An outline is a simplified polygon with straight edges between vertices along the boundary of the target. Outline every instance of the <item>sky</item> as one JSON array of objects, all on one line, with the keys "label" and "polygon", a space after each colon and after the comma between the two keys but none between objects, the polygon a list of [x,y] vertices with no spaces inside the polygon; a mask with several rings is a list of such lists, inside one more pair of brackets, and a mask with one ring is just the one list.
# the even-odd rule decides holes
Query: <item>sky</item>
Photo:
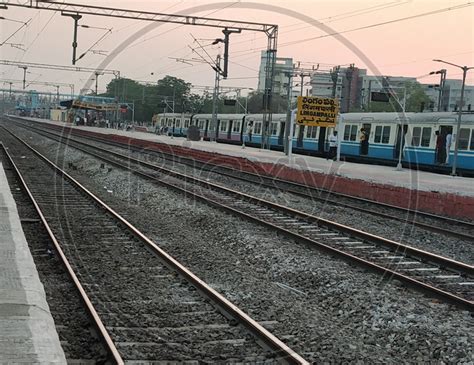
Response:
[{"label": "sky", "polygon": [[[461,69],[431,61],[438,58],[460,65],[474,66],[474,3],[466,0],[305,0],[283,1],[278,0],[232,1],[183,0],[179,1],[143,0],[102,1],[98,0],[67,0],[71,3],[175,14],[186,13],[197,16],[278,25],[278,57],[290,57],[302,67],[327,70],[336,65],[350,65],[368,69],[368,74],[417,77],[422,83],[438,83],[438,75],[429,76],[429,72],[447,68],[447,79],[461,79]],[[84,15],[78,24],[90,26],[78,30],[78,56],[90,49],[75,66],[95,68],[102,64],[104,68],[119,70],[122,77],[152,82],[169,75],[181,78],[195,85],[213,87],[215,74],[210,64],[223,50],[222,44],[211,45],[212,41],[223,36],[220,28],[121,19],[90,15]],[[71,65],[72,52],[73,20],[56,12],[10,6],[7,10],[0,10],[0,33],[0,45],[23,24],[17,22],[30,22],[0,47],[0,60],[63,65]],[[261,51],[266,49],[268,39],[264,33],[244,30],[239,34],[230,34],[229,77],[220,83],[224,86],[250,88],[257,88]],[[92,74],[28,68],[27,81],[74,84],[76,92],[85,86]],[[22,80],[24,71],[16,66],[0,66],[0,80],[10,79]],[[115,51],[120,44],[146,26],[152,29],[134,40],[120,52]],[[112,75],[99,76],[99,92],[104,90]],[[29,85],[36,90],[56,91],[54,87]],[[468,73],[467,84],[474,84],[474,69]],[[10,3],[29,2],[25,0],[9,0]],[[70,92],[69,88],[61,86],[61,92]],[[0,87],[9,88],[1,80]],[[98,44],[93,44],[104,36]]]}]

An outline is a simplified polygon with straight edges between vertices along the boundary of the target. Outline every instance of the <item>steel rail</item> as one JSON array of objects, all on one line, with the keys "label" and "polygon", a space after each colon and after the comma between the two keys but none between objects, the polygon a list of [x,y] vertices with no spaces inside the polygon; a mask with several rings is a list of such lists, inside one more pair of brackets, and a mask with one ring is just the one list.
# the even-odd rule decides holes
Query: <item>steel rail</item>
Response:
[{"label": "steel rail", "polygon": [[60,174],[65,177],[94,201],[128,228],[134,235],[151,248],[153,252],[184,277],[193,285],[216,304],[225,312],[235,318],[249,330],[257,339],[261,341],[283,361],[289,364],[305,364],[309,365],[309,363],[293,350],[239,308],[213,289],[183,265],[165,251],[159,247],[134,226],[85,187],[43,155],[17,136],[5,129],[12,135]]},{"label": "steel rail", "polygon": [[[435,263],[441,266],[450,268],[454,270],[474,275],[474,266],[469,265],[426,251],[406,245],[338,223],[272,202],[267,201],[239,191],[235,190],[191,176],[187,175],[144,161],[96,146],[90,145],[86,143],[73,140],[68,140],[94,149],[113,156],[130,161],[142,166],[158,171],[163,172],[168,175],[188,181],[220,191],[224,193],[243,198],[248,201],[269,207],[276,210],[282,211],[289,215],[298,216],[333,230],[339,231],[364,240],[382,245],[391,249],[408,253],[411,257],[417,257],[426,261]],[[123,168],[121,164],[89,151],[82,149],[78,147],[74,147],[116,166]],[[141,173],[140,171],[131,169],[137,173]],[[64,143],[61,139],[56,141]]]},{"label": "steel rail", "polygon": [[[433,225],[417,221],[414,217],[418,216],[435,220],[461,227],[465,227],[474,231],[474,223],[467,222],[420,211],[413,211],[411,209],[358,197],[351,196],[343,193],[333,192],[326,189],[309,186],[294,182],[273,177],[241,170],[225,166],[202,162],[198,160],[186,157],[178,156],[163,151],[159,151],[151,149],[146,150],[132,145],[126,145],[127,148],[131,148],[137,151],[153,154],[158,154],[163,155],[174,162],[178,162],[189,166],[196,167],[196,162],[202,168],[206,170],[215,172],[216,167],[228,172],[217,172],[221,175],[247,182],[254,183],[258,183],[281,191],[285,191],[305,198],[309,198],[373,215],[402,222],[406,222],[424,229],[465,240],[470,242],[474,242],[474,236],[453,230],[440,225]],[[412,217],[413,219],[397,217],[386,213],[371,210],[367,208],[360,207],[313,194],[313,192],[319,193],[323,193],[359,202],[373,205],[402,212]],[[92,138],[103,143],[125,148],[124,144],[95,136]],[[69,128],[75,135],[79,136],[84,135],[82,130],[76,130]],[[290,187],[282,187],[276,185],[286,185]],[[305,192],[298,189],[303,189],[310,192]],[[56,130],[55,126],[51,126],[54,128],[48,128]],[[260,181],[253,180],[253,178]]]},{"label": "steel rail", "polygon": [[[317,217],[236,191],[164,168],[94,146],[92,148],[128,161],[134,162],[139,165],[163,172],[171,176],[219,191],[247,202],[251,202],[260,206],[265,206],[275,210],[284,212],[289,215],[296,216],[306,220],[372,243],[387,247],[399,253],[403,253],[410,257],[417,258],[423,261],[436,264],[467,275],[474,275],[474,267],[454,260],[408,246],[340,224]],[[209,204],[220,207],[279,231],[298,240],[315,245],[327,251],[363,265],[383,274],[387,274],[417,288],[435,295],[468,310],[473,311],[474,304],[468,300],[415,279],[408,276],[324,244],[320,242],[298,234],[220,203],[211,200],[205,196],[161,180],[155,176],[134,169],[119,162],[111,160],[105,157],[79,147],[73,147],[115,166],[129,171],[134,174],[156,182],[160,184],[181,192],[188,196],[191,195]]]},{"label": "steel rail", "polygon": [[41,209],[35,199],[21,173],[8,152],[3,143],[0,142],[0,146],[7,157],[14,170],[34,207],[54,246],[61,260],[78,291],[90,315],[94,322],[111,357],[116,364],[123,365],[124,361],[119,353],[93,305],[63,251],[57,239],[51,229]]}]

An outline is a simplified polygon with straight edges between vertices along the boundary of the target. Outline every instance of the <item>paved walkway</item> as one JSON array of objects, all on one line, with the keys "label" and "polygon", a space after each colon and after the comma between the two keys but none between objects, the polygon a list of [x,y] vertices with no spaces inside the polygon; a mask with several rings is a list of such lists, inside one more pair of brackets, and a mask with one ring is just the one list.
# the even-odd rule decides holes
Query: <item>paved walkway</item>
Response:
[{"label": "paved walkway", "polygon": [[0,364],[66,364],[65,356],[60,344],[53,319],[50,313],[43,287],[39,279],[37,271],[22,229],[15,202],[13,198],[1,162],[0,164]]},{"label": "paved walkway", "polygon": [[290,162],[282,152],[263,150],[248,147],[244,149],[240,146],[204,141],[188,141],[182,137],[159,136],[152,133],[82,126],[72,126],[68,123],[55,122],[43,119],[31,118],[23,118],[65,126],[106,134],[114,134],[186,147],[204,151],[245,158],[251,161],[256,161],[287,165],[297,169],[313,171],[325,174],[330,174],[377,183],[403,187],[415,190],[449,193],[474,197],[474,178],[455,177],[427,172],[405,169],[397,172],[394,167],[343,162],[328,161],[323,158],[299,155],[294,155],[294,161]]}]

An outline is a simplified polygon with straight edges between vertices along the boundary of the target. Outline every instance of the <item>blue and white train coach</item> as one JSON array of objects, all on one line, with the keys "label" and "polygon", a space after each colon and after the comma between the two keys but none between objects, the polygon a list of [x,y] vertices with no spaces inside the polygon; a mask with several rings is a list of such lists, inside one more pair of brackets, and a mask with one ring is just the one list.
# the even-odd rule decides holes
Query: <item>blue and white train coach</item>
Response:
[{"label": "blue and white train coach", "polygon": [[[445,136],[451,132],[453,139],[446,165],[442,166],[446,171],[452,165],[457,127],[457,113],[450,112],[434,113],[409,113],[403,114],[386,112],[388,113],[349,113],[341,114],[336,128],[340,131],[341,149],[341,156],[354,161],[389,163],[394,163],[399,159],[401,129],[403,124],[402,155],[403,162],[416,166],[439,167],[435,157],[436,145],[436,131]],[[262,114],[218,114],[216,126],[211,124],[212,114],[160,114],[156,116],[160,127],[167,127],[169,132],[177,136],[187,136],[187,128],[192,125],[198,128],[203,139],[216,138],[215,127],[217,130],[217,138],[218,142],[239,144],[245,141],[256,146],[261,144],[263,118]],[[296,153],[323,155],[328,148],[328,138],[333,128],[306,127],[295,126],[292,145]],[[474,173],[474,113],[463,113],[459,136],[459,144],[457,165],[460,169]],[[282,149],[286,118],[286,114],[273,114],[269,130],[271,148]],[[368,137],[368,145],[361,149],[360,135],[363,127]],[[247,126],[251,122],[253,126],[252,141],[246,136]]]}]

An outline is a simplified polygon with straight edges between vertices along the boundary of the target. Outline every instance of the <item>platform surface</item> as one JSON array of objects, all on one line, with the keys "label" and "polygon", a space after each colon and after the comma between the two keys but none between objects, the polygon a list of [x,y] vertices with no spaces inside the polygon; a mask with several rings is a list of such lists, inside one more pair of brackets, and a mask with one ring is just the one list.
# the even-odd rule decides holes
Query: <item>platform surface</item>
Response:
[{"label": "platform surface", "polygon": [[393,167],[346,162],[328,161],[324,158],[294,154],[291,162],[283,152],[265,150],[249,147],[244,148],[240,146],[206,141],[188,141],[183,137],[171,137],[144,132],[120,130],[116,129],[84,126],[75,126],[68,123],[59,122],[36,118],[22,118],[52,124],[87,130],[98,133],[113,134],[185,147],[237,157],[246,158],[251,161],[255,161],[286,165],[298,169],[362,180],[375,183],[396,186],[416,190],[455,194],[474,197],[474,178],[456,177],[428,172],[405,169],[398,171]]},{"label": "platform surface", "polygon": [[65,356],[46,300],[46,296],[22,229],[15,202],[11,194],[2,163],[0,163],[0,364],[66,364]]}]

